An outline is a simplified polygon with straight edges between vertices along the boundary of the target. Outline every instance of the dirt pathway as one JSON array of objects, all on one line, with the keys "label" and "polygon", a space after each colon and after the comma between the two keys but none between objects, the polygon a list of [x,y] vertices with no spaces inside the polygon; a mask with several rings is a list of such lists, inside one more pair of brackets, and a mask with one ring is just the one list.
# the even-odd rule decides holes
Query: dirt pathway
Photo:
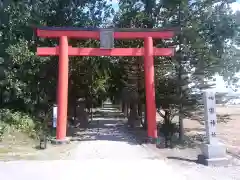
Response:
[{"label": "dirt pathway", "polygon": [[132,159],[152,159],[157,158],[156,155],[136,142],[137,141],[125,133],[124,127],[125,129],[124,123],[125,119],[121,116],[119,112],[113,109],[101,109],[101,116],[95,116],[93,120],[90,124],[88,129],[83,131],[80,130],[75,132],[75,137],[72,139],[80,140],[79,144],[73,153],[70,155],[71,159]]}]

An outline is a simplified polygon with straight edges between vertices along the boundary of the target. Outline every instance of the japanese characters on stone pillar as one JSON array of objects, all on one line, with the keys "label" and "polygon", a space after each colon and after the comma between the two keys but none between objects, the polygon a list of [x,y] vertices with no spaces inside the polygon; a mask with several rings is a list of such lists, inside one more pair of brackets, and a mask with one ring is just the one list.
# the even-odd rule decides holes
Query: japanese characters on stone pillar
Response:
[{"label": "japanese characters on stone pillar", "polygon": [[226,156],[226,149],[225,145],[219,142],[217,137],[216,136],[216,129],[217,121],[216,112],[215,97],[215,93],[213,92],[205,91],[204,93],[203,91],[204,108],[205,128],[206,129],[207,141],[208,142],[204,143],[200,146],[202,154],[201,153],[198,157],[198,162],[209,166],[220,166],[225,165],[229,162]]},{"label": "japanese characters on stone pillar", "polygon": [[215,98],[215,94],[216,93],[212,92],[205,91],[203,95],[204,101],[204,114],[205,124],[207,139],[208,142],[206,142],[210,144],[214,144],[218,143],[218,140],[216,136],[216,127],[217,123],[216,110]]}]

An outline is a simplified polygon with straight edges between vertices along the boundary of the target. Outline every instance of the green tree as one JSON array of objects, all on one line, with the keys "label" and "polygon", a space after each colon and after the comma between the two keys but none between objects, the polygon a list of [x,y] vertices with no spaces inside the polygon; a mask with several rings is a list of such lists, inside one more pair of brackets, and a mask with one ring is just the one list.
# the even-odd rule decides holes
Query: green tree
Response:
[{"label": "green tree", "polygon": [[[177,0],[169,1],[128,1],[126,0],[119,3],[120,10],[115,17],[115,23],[119,27],[146,27],[150,28],[155,27],[174,28],[179,29],[176,36],[172,42],[166,41],[156,41],[155,45],[159,47],[164,46],[169,46],[174,45],[176,48],[176,55],[172,59],[160,57],[155,59],[156,65],[156,90],[157,104],[158,108],[165,107],[173,107],[179,109],[181,132],[183,131],[183,124],[182,120],[185,114],[189,113],[189,108],[196,104],[196,97],[192,97],[191,92],[198,89],[203,89],[211,87],[211,85],[204,83],[205,78],[211,79],[215,73],[225,72],[229,70],[223,65],[224,61],[223,57],[227,51],[227,41],[231,40],[235,36],[237,25],[234,19],[235,15],[231,11],[229,4],[234,1],[209,1],[205,0],[201,1],[190,1],[186,0],[182,1]],[[137,47],[142,45],[142,41],[135,41]],[[130,64],[125,65],[130,67]]]},{"label": "green tree", "polygon": [[[20,1],[4,1],[0,5],[0,44],[1,74],[0,83],[1,107],[33,113],[39,114],[43,110],[48,109],[56,100],[57,70],[58,61],[56,57],[46,58],[35,56],[37,45],[44,46],[55,46],[58,42],[52,38],[51,40],[35,38],[34,26],[64,26],[87,27],[99,27],[114,13],[111,6],[107,4],[107,1],[98,0],[82,1],[69,1],[64,0],[42,1],[18,0]],[[72,88],[74,92],[79,92],[83,90],[85,96],[91,96],[86,92],[89,92],[89,87],[80,85],[85,79],[89,80],[89,71],[83,76],[77,77],[79,70],[86,69],[90,70],[91,65],[94,72],[92,86],[92,96],[106,93],[107,81],[109,74],[104,72],[109,66],[105,67],[107,60],[106,58],[83,58],[75,57],[70,60],[70,78],[74,77],[72,81],[74,81]],[[74,46],[88,46],[95,47],[99,44],[95,41],[85,40],[71,40],[70,43]]]}]

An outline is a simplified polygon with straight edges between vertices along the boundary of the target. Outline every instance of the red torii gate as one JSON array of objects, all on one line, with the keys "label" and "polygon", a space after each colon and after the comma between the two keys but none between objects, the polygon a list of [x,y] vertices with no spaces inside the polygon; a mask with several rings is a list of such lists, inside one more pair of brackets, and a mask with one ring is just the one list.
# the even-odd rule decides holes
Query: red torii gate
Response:
[{"label": "red torii gate", "polygon": [[[39,27],[37,30],[37,36],[44,38],[59,38],[59,46],[55,47],[37,47],[37,56],[59,56],[58,74],[57,103],[58,107],[57,116],[57,127],[56,140],[60,143],[66,140],[67,121],[68,87],[68,82],[69,56],[144,56],[145,85],[146,93],[146,110],[148,125],[148,137],[154,140],[157,136],[156,115],[155,93],[154,76],[154,56],[173,56],[174,52],[174,48],[157,48],[153,47],[153,38],[158,39],[169,39],[174,36],[174,32],[169,30],[149,29],[112,29],[78,28],[49,27],[48,27]],[[68,45],[68,38],[95,39],[100,39],[101,43],[101,48],[76,48]],[[144,39],[144,48],[113,48],[114,39]]]}]

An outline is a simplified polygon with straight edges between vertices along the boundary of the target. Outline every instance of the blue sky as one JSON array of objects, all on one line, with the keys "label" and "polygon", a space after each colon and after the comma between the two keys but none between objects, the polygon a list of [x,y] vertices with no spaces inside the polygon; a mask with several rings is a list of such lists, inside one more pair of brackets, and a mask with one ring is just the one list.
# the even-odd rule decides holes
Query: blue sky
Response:
[{"label": "blue sky", "polygon": [[232,3],[232,9],[235,11],[240,10],[240,0],[236,0],[238,1],[234,3]]},{"label": "blue sky", "polygon": [[[217,75],[215,76],[216,80],[216,88],[215,86],[214,91],[221,92],[225,92],[234,93],[231,88],[227,88],[225,87],[226,83],[224,82],[222,77]],[[233,10],[233,11],[237,11],[238,9],[240,12],[240,0],[236,0],[238,1],[234,3],[233,2],[231,6]],[[119,9],[118,8],[118,0],[109,0],[110,4],[111,2],[115,10]],[[240,93],[240,88],[238,92],[235,93]]]},{"label": "blue sky", "polygon": [[111,2],[112,4],[114,9],[117,10],[118,8],[118,0],[108,0],[110,4]]}]

